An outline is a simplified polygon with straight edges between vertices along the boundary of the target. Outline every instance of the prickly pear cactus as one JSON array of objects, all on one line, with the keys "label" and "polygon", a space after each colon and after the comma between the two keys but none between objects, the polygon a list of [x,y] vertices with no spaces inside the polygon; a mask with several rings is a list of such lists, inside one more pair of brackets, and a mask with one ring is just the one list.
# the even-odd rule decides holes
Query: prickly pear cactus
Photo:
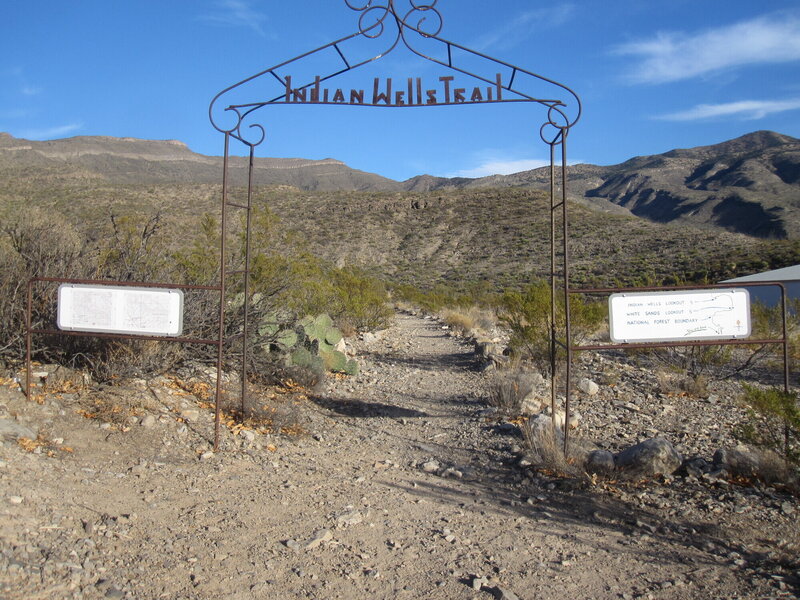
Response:
[{"label": "prickly pear cactus", "polygon": [[345,366],[344,373],[351,376],[356,376],[359,372],[359,367],[358,362],[353,359],[347,361]]},{"label": "prickly pear cactus", "polygon": [[297,347],[290,355],[290,364],[300,367],[306,368],[313,371],[322,373],[325,369],[324,359],[321,356],[314,354],[305,347]]},{"label": "prickly pear cactus", "polygon": [[358,364],[353,360],[348,360],[345,354],[335,349],[343,337],[341,332],[333,326],[333,322],[329,315],[323,314],[315,317],[306,317],[299,322],[300,328],[310,342],[308,346],[316,349],[317,354],[321,357],[328,371],[336,372],[354,375],[358,373]]}]

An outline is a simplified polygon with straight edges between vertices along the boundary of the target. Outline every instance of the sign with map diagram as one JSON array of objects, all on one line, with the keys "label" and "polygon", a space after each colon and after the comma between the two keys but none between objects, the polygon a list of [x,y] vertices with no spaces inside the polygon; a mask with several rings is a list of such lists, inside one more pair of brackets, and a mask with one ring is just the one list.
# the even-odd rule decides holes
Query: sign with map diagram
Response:
[{"label": "sign with map diagram", "polygon": [[57,322],[59,329],[73,331],[172,337],[181,335],[183,328],[183,290],[172,289],[76,284],[61,284],[58,291],[58,313]]},{"label": "sign with map diagram", "polygon": [[745,289],[709,289],[692,291],[638,292],[612,294],[609,298],[610,332],[611,340],[616,343],[686,341],[747,338],[751,332],[749,292]]}]

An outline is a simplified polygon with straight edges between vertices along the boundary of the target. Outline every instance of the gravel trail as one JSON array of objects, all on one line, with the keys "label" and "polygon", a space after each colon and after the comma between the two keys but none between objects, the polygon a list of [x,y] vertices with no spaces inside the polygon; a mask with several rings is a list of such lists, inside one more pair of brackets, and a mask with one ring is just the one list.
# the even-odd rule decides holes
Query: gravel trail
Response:
[{"label": "gravel trail", "polygon": [[550,478],[519,465],[522,440],[515,425],[496,421],[486,409],[488,377],[477,368],[470,346],[449,334],[438,321],[401,313],[391,328],[356,344],[361,373],[355,378],[329,379],[324,388],[298,405],[309,436],[225,435],[222,453],[208,455],[212,416],[190,397],[155,382],[121,392],[141,403],[142,415],[125,431],[76,414],[80,394],[48,396],[43,404],[28,403],[12,385],[1,386],[1,420],[37,431],[43,441],[38,453],[26,450],[7,433],[0,451],[0,544],[0,598],[268,599],[301,598],[363,600],[385,598],[463,599],[650,598],[656,599],[793,597],[791,579],[768,554],[786,536],[797,539],[793,502],[779,497],[767,523],[756,511],[727,526],[713,513],[683,515],[685,500],[710,491],[700,485],[654,482],[641,487]]}]

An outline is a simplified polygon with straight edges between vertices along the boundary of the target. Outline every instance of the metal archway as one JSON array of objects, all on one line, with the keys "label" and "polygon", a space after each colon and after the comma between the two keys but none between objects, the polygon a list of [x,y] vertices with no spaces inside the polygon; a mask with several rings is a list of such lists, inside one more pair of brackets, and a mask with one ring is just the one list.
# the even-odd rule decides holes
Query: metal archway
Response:
[{"label": "metal archway", "polygon": [[[226,271],[226,241],[228,208],[246,210],[245,266],[237,273],[244,277],[244,319],[242,337],[241,398],[243,411],[247,392],[248,314],[250,267],[250,238],[255,148],[265,141],[265,128],[255,120],[256,113],[267,107],[317,105],[383,108],[415,108],[479,104],[534,103],[546,108],[546,118],[539,131],[541,140],[550,147],[551,343],[551,401],[555,419],[557,354],[559,345],[567,352],[565,422],[569,422],[571,352],[568,226],[566,189],[567,141],[569,131],[581,117],[581,103],[577,94],[565,85],[504,61],[486,55],[440,37],[444,22],[435,0],[344,0],[346,7],[360,14],[356,32],[255,74],[218,92],[209,105],[209,117],[213,127],[224,135],[220,251],[220,299],[214,447],[218,449],[220,420],[221,374],[225,343],[225,294],[228,276],[235,273]],[[322,87],[328,81],[378,60],[402,46],[423,59],[445,68],[452,75],[441,76],[434,88],[424,87],[422,78],[411,78],[396,87],[391,78],[373,80],[371,89],[367,86],[348,89]],[[248,147],[249,159],[246,204],[229,202],[229,172],[231,139]],[[556,219],[560,210],[562,225],[561,269],[566,319],[563,341],[559,340],[556,322],[557,266]],[[298,82],[291,71],[306,62],[325,63],[326,74],[302,77]],[[460,75],[472,82],[470,87],[460,87]],[[406,11],[399,10],[400,2],[407,2]]]}]

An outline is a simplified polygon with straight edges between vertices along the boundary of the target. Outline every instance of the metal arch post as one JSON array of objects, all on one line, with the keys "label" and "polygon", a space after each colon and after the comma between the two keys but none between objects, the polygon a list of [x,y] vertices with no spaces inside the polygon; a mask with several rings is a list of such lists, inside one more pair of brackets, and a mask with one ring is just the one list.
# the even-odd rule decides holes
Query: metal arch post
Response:
[{"label": "metal arch post", "polygon": [[572,349],[571,326],[570,293],[569,283],[570,273],[570,261],[568,237],[569,229],[567,203],[567,148],[566,148],[568,128],[561,128],[561,148],[562,152],[561,181],[563,230],[564,294],[565,328],[565,343],[567,356],[566,361],[565,386],[564,444],[564,455],[566,459],[568,449],[571,390],[571,371],[573,355]]},{"label": "metal arch post", "polygon": [[33,281],[29,280],[27,285],[26,304],[26,371],[25,394],[26,400],[30,401],[31,397],[30,393],[32,372],[31,366],[32,328],[32,289]]},{"label": "metal arch post", "polygon": [[230,133],[225,131],[224,144],[222,191],[220,232],[220,263],[219,284],[220,292],[218,336],[217,371],[215,405],[214,448],[215,453],[219,450],[219,445],[221,413],[221,393],[223,356],[224,352],[226,276],[226,256],[227,252],[226,245],[226,221],[228,194],[228,178]]},{"label": "metal arch post", "polygon": [[[785,284],[780,286],[781,294],[782,326],[783,343],[782,346],[783,350],[784,376],[784,393],[788,396],[790,392],[789,383],[789,346],[788,335],[786,289]],[[784,422],[784,456],[788,455],[791,431],[788,422]]]},{"label": "metal arch post", "polygon": [[782,284],[780,285],[781,297],[782,323],[783,345],[784,381],[784,391],[787,395],[790,391],[789,380],[789,341],[788,337],[787,294],[786,286]]},{"label": "metal arch post", "polygon": [[243,278],[244,278],[243,324],[242,347],[241,390],[241,413],[243,419],[246,412],[247,379],[248,369],[248,334],[250,299],[250,278],[252,205],[254,167],[254,145],[250,145],[249,161],[247,203],[246,208],[245,259]]},{"label": "metal arch post", "polygon": [[550,248],[551,252],[550,263],[550,306],[551,310],[550,321],[550,360],[551,390],[551,410],[553,426],[556,426],[556,387],[557,371],[556,348],[557,325],[556,296],[556,214],[557,206],[555,200],[555,143],[549,143],[550,155]]},{"label": "metal arch post", "polygon": [[[248,209],[245,268],[245,295],[242,362],[242,413],[245,408],[248,353],[250,250],[250,217],[253,186],[254,148],[265,140],[265,131],[260,124],[248,124],[256,111],[268,106],[303,104],[384,107],[411,107],[523,102],[535,103],[547,109],[548,116],[539,134],[550,147],[551,243],[551,307],[550,338],[551,366],[551,400],[554,420],[557,400],[556,383],[558,376],[558,347],[563,344],[567,352],[567,417],[569,412],[570,339],[568,241],[566,198],[566,135],[582,116],[581,100],[572,89],[556,81],[440,37],[443,21],[435,0],[411,1],[411,10],[399,13],[396,0],[361,2],[345,0],[347,7],[361,14],[356,32],[255,74],[218,92],[209,105],[209,117],[214,128],[226,135],[223,186],[223,216],[221,250],[222,299],[220,309],[220,354],[218,360],[221,368],[224,327],[225,258],[225,205]],[[350,102],[328,98],[327,91],[320,97],[320,84],[380,59],[401,45],[421,58],[467,76],[488,86],[485,97],[477,86],[472,97],[448,95],[441,103],[435,96],[423,101],[421,81],[418,77],[416,101],[393,100],[388,96],[376,95],[371,102],[364,102],[364,91],[353,90]],[[250,147],[250,158],[247,206],[228,203],[228,147],[230,136]],[[566,344],[561,343],[557,291],[557,216],[558,202],[556,198],[555,147],[562,144],[561,203],[563,224],[564,264],[563,276],[566,311]],[[314,55],[328,56],[332,51],[335,65],[327,74],[295,82],[286,71],[290,66]],[[268,94],[248,101],[232,92],[265,76],[274,87],[277,81],[279,87]],[[370,40],[389,39],[380,52],[351,56],[345,44],[359,37]],[[424,52],[411,41],[415,35],[437,45],[437,49],[446,51],[446,60]],[[518,79],[530,85],[530,77],[539,83],[558,87],[559,93],[554,97],[543,96],[526,85],[517,85]],[[468,58],[476,59],[481,69],[455,62],[454,49]],[[251,144],[246,133],[251,127],[261,131],[261,139]],[[224,125],[215,116],[216,110],[225,114],[234,121]],[[218,380],[217,425],[218,432],[220,384]],[[503,83],[503,74],[511,71],[510,81]],[[409,77],[409,100],[413,94]],[[306,93],[310,88],[311,96],[308,101]]]}]

